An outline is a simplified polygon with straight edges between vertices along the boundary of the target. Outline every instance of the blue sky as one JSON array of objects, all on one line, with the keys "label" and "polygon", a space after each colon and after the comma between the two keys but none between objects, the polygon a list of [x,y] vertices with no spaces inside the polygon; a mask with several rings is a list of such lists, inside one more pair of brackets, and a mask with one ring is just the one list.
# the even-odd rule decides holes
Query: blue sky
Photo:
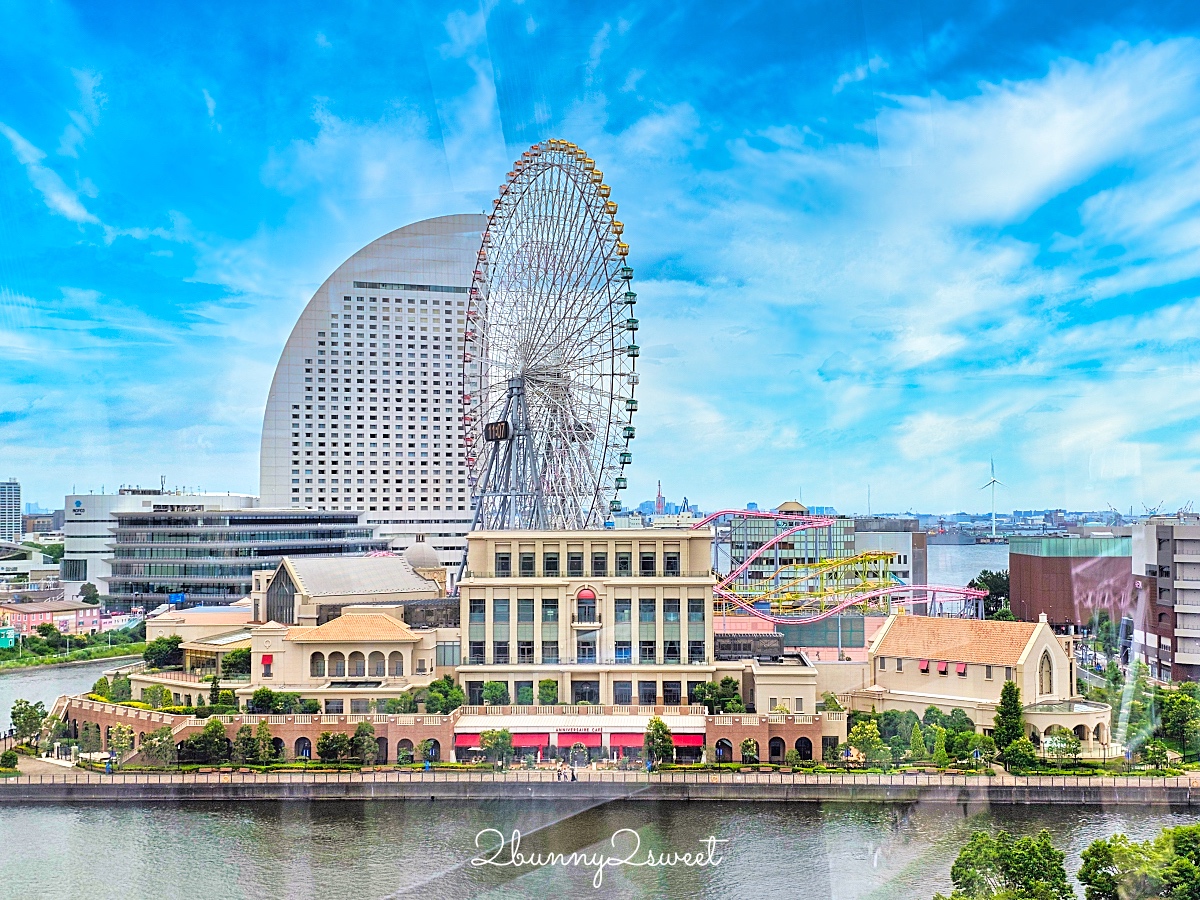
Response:
[{"label": "blue sky", "polygon": [[262,409],[276,360],[297,314],[331,269],[378,235],[424,216],[484,209],[518,152],[539,139],[560,135],[587,148],[614,188],[638,276],[643,375],[631,499],[653,496],[655,482],[708,508],[796,498],[864,511],[869,484],[874,511],[985,509],[989,456],[1003,482],[997,506],[1097,508],[1200,500],[1200,217],[1200,7],[1188,3],[820,2],[796,4],[310,4],[0,3],[0,477],[18,476],[30,499],[56,505],[64,492],[141,482],[255,492]]}]

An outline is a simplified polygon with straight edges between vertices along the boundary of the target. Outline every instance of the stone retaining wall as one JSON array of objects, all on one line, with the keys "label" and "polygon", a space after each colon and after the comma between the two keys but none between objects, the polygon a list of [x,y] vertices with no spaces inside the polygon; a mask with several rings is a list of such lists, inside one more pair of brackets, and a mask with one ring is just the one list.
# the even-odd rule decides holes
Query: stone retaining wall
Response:
[{"label": "stone retaining wall", "polygon": [[429,773],[397,771],[353,773],[307,773],[118,774],[111,776],[69,771],[60,776],[27,776],[0,780],[0,802],[119,802],[254,801],[386,800],[479,802],[524,800],[605,802],[614,800],[778,802],[948,803],[965,806],[1028,805],[1134,806],[1200,810],[1200,778],[1000,778],[945,776],[813,776],[782,774],[725,774],[689,773],[581,772],[579,782],[559,782],[551,772],[435,772]]}]

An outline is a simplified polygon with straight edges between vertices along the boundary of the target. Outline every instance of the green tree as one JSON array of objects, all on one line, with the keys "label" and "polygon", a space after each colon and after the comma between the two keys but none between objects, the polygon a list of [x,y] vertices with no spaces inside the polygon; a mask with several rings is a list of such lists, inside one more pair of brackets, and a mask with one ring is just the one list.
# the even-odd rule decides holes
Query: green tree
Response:
[{"label": "green tree", "polygon": [[784,759],[785,765],[789,767],[797,767],[801,765],[802,761],[799,751],[793,748],[788,750],[785,754]]},{"label": "green tree", "polygon": [[1002,831],[994,837],[985,832],[975,832],[959,854],[951,869],[951,878],[954,888],[951,900],[1074,900],[1074,894],[1067,879],[1063,853],[1054,847],[1049,831],[1043,830],[1036,835],[1016,838]]},{"label": "green tree", "polygon": [[433,751],[433,740],[428,738],[419,742],[415,748],[415,756],[422,761],[432,761]]},{"label": "green tree", "polygon": [[743,762],[757,762],[759,749],[757,744],[752,738],[746,738],[741,742],[740,747],[741,758]]},{"label": "green tree", "polygon": [[497,681],[488,681],[483,684],[482,693],[484,704],[492,706],[504,706],[509,705],[510,701],[508,688],[506,683]]},{"label": "green tree", "polygon": [[214,716],[209,718],[198,737],[198,741],[194,746],[202,754],[203,760],[211,764],[219,764],[229,759],[229,743],[226,733],[225,725]]},{"label": "green tree", "polygon": [[114,678],[111,684],[109,695],[109,700],[115,703],[124,702],[130,700],[132,695],[131,683],[128,677],[124,675],[118,674]]},{"label": "green tree", "polygon": [[1018,772],[1026,771],[1033,768],[1037,761],[1037,750],[1028,738],[1022,737],[1010,743],[1004,752],[1004,761],[1007,769]]},{"label": "green tree", "polygon": [[643,748],[647,758],[653,765],[657,766],[674,760],[674,744],[672,732],[665,722],[659,716],[652,716],[648,722],[644,737]]},{"label": "green tree", "polygon": [[1160,689],[1157,698],[1161,719],[1161,728],[1164,736],[1183,743],[1195,721],[1200,720],[1200,703],[1194,693],[1199,685],[1193,683],[1186,683],[1177,689]]},{"label": "green tree", "polygon": [[995,621],[1004,621],[1013,622],[1018,621],[1015,615],[1009,607],[1003,607],[994,614],[987,616],[988,619]]},{"label": "green tree", "polygon": [[825,692],[822,696],[822,700],[823,706],[826,711],[840,711],[842,708],[836,696],[833,692]]},{"label": "green tree", "polygon": [[346,734],[339,732],[330,732],[326,731],[319,735],[316,747],[319,758],[324,762],[335,762],[349,754],[351,741]]},{"label": "green tree", "polygon": [[878,759],[884,747],[884,743],[880,735],[876,721],[861,721],[851,729],[846,742],[859,753],[865,762],[869,763]]},{"label": "green tree", "polygon": [[1000,699],[994,718],[993,736],[997,748],[1002,754],[1009,745],[1023,736],[1024,732],[1023,711],[1020,698],[1020,690],[1014,681],[1006,681],[1002,688]]},{"label": "green tree", "polygon": [[262,762],[268,762],[275,758],[276,754],[273,737],[269,726],[266,719],[260,720],[255,733],[258,759]]},{"label": "green tree", "polygon": [[275,700],[275,692],[269,688],[264,686],[256,689],[253,693],[247,706],[247,712],[262,714],[268,714],[272,712],[273,707]]},{"label": "green tree", "polygon": [[935,733],[935,737],[934,746],[932,752],[932,760],[934,765],[939,768],[944,768],[949,765],[950,760],[946,747],[946,730],[938,726],[933,726]]},{"label": "green tree", "polygon": [[993,618],[1000,610],[1009,606],[1009,572],[1005,570],[998,571],[982,570],[978,576],[970,581],[968,586],[975,589],[988,591],[988,596],[984,598],[984,611],[988,619]]},{"label": "green tree", "polygon": [[1141,750],[1141,755],[1144,762],[1152,769],[1165,769],[1168,763],[1168,755],[1166,746],[1161,741],[1155,740],[1150,740],[1145,743]]},{"label": "green tree", "polygon": [[355,732],[351,740],[351,755],[360,760],[364,766],[370,766],[374,764],[378,749],[375,736],[374,726],[369,722],[363,721],[357,724]]},{"label": "green tree", "polygon": [[443,676],[443,678],[436,680],[429,685],[425,692],[426,708],[428,713],[445,715],[465,704],[465,695],[461,687],[454,683],[450,676]]},{"label": "green tree", "polygon": [[919,724],[915,724],[912,728],[910,738],[909,753],[910,759],[916,762],[922,761],[926,758],[928,751],[922,731]]},{"label": "green tree", "polygon": [[1086,900],[1141,900],[1145,898],[1167,898],[1171,900],[1200,900],[1200,825],[1187,825],[1165,829],[1157,838],[1143,842],[1132,842],[1123,834],[1095,840],[1083,853],[1078,879],[1084,887]]},{"label": "green tree", "polygon": [[11,770],[17,769],[19,761],[18,754],[12,750],[6,750],[0,754],[0,768]]},{"label": "green tree", "polygon": [[133,748],[134,734],[133,729],[129,726],[121,724],[110,725],[108,739],[109,749],[114,752],[119,766],[124,757]]},{"label": "green tree", "polygon": [[533,705],[534,693],[532,683],[528,684],[522,684],[517,687],[516,696],[516,704],[520,706],[528,706]]},{"label": "green tree", "polygon": [[249,675],[251,666],[251,648],[239,648],[229,652],[222,658],[221,671],[225,676]]},{"label": "green tree", "polygon": [[147,644],[142,657],[149,669],[162,669],[182,665],[182,652],[180,648],[182,637],[177,635],[156,638]]},{"label": "green tree", "polygon": [[172,692],[167,688],[161,685],[151,685],[142,689],[141,696],[142,702],[146,703],[154,709],[159,709],[172,704]]},{"label": "green tree", "polygon": [[1062,730],[1052,735],[1046,742],[1046,751],[1050,756],[1054,757],[1060,767],[1066,759],[1076,759],[1081,751],[1081,741],[1073,734]]},{"label": "green tree", "polygon": [[559,686],[557,681],[553,679],[543,679],[538,682],[538,701],[539,705],[556,705],[558,702],[558,690]]},{"label": "green tree", "polygon": [[991,735],[982,735],[976,734],[971,736],[968,746],[968,750],[973,756],[975,750],[979,751],[981,761],[986,765],[990,766],[996,757],[997,752],[995,742]]},{"label": "green tree", "polygon": [[242,724],[237,731],[233,743],[233,760],[240,764],[253,764],[260,762],[259,746],[254,733],[254,729],[248,724]]},{"label": "green tree", "polygon": [[91,604],[98,604],[100,597],[99,592],[95,585],[89,582],[85,582],[80,588],[79,595],[82,601]]},{"label": "green tree", "polygon": [[23,699],[17,699],[14,703],[11,710],[11,721],[18,743],[27,743],[32,740],[40,733],[41,725],[47,714],[43,701],[38,701],[32,704]]},{"label": "green tree", "polygon": [[98,725],[90,722],[85,722],[80,725],[80,731],[79,744],[81,753],[95,753],[101,751],[101,733]]},{"label": "green tree", "polygon": [[230,690],[221,689],[218,693],[217,706],[236,709],[238,704],[234,692]]},{"label": "green tree", "polygon": [[91,689],[91,693],[105,698],[109,698],[112,687],[107,677],[102,675],[93,685]]},{"label": "green tree", "polygon": [[512,733],[506,729],[484,731],[480,736],[480,745],[494,761],[505,762],[511,757],[513,749]]},{"label": "green tree", "polygon": [[164,725],[146,735],[141,746],[142,753],[161,765],[168,766],[176,763],[178,754],[174,736],[170,725]]}]

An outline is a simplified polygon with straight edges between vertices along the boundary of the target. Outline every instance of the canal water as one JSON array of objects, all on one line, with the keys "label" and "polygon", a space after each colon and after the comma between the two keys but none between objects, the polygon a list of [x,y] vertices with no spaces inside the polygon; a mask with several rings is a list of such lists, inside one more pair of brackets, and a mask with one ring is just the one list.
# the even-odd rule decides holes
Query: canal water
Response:
[{"label": "canal water", "polygon": [[[798,897],[835,900],[929,900],[935,891],[949,892],[949,867],[974,828],[1029,834],[1046,827],[1067,855],[1068,871],[1077,871],[1081,852],[1094,839],[1121,831],[1138,840],[1156,835],[1162,826],[1196,821],[1165,809],[1123,808],[999,807],[982,811],[935,805],[891,805],[617,802],[595,807],[532,803],[373,802],[0,806],[0,895],[7,897],[74,896],[116,898],[277,898],[493,897],[497,898],[598,897],[675,898]],[[709,866],[609,866],[595,888],[596,865],[524,867],[474,866],[476,835],[486,829],[523,832],[519,852],[630,856],[634,834],[618,835],[620,854],[609,845],[611,834],[633,829],[642,848],[631,859],[644,863],[647,851],[706,855],[705,840],[719,840]],[[497,841],[485,834],[484,847]]]},{"label": "canal water", "polygon": [[61,666],[43,666],[6,672],[0,670],[0,730],[6,730],[10,725],[9,717],[13,703],[16,699],[25,699],[32,703],[42,701],[48,710],[61,694],[77,694],[88,690],[105,671],[131,662],[125,659],[108,659],[99,661]]}]

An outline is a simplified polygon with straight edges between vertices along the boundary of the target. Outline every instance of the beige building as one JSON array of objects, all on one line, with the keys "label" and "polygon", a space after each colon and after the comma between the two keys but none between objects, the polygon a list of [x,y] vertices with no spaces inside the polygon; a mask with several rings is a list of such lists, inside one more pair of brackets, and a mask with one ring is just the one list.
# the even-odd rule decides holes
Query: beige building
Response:
[{"label": "beige building", "polygon": [[893,614],[875,636],[868,653],[869,686],[850,693],[851,708],[863,710],[910,710],[921,716],[931,704],[948,714],[955,708],[963,710],[982,733],[990,733],[1004,682],[1013,680],[1020,690],[1028,736],[1037,744],[1058,730],[1072,731],[1080,738],[1086,756],[1112,755],[1109,706],[1083,700],[1077,696],[1072,637],[1055,635],[1043,616],[1039,622],[1005,622]]},{"label": "beige building", "polygon": [[251,628],[251,682],[238,693],[251,694],[255,688],[265,686],[277,692],[299,692],[303,697],[319,699],[325,713],[366,713],[375,709],[379,701],[394,698],[409,690],[428,686],[437,676],[453,673],[453,665],[444,662],[457,656],[457,629],[411,629],[403,620],[403,608],[399,606],[344,606],[339,617],[318,626],[288,626],[273,622]]},{"label": "beige building", "polygon": [[445,594],[445,569],[437,561],[436,554],[426,543],[416,543],[402,554],[361,557],[284,557],[277,569],[255,572],[251,597],[254,622],[272,622],[288,625],[319,625],[337,617],[343,608],[350,605],[375,604],[389,605],[443,598]]},{"label": "beige building", "polygon": [[685,705],[694,687],[713,679],[717,669],[713,655],[711,529],[677,530],[656,528],[567,532],[475,532],[468,536],[467,567],[460,585],[460,612],[464,654],[458,673],[471,704],[482,704],[482,685],[488,681],[505,682],[515,703],[535,702],[538,682],[547,679],[556,682],[560,702],[606,705]]},{"label": "beige building", "polygon": [[164,612],[146,620],[147,640],[178,635],[187,642],[225,633],[250,623],[253,611],[248,601],[239,601],[226,607],[214,608],[200,608]]}]

